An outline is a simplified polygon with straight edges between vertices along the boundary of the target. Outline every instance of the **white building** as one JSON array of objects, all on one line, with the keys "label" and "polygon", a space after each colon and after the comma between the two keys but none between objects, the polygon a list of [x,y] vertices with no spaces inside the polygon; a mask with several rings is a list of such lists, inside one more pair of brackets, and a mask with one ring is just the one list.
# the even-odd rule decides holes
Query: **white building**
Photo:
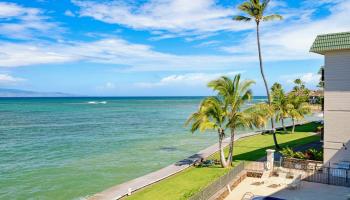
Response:
[{"label": "white building", "polygon": [[324,95],[325,99],[324,110],[324,163],[327,164],[329,163],[333,166],[339,163],[350,162],[350,32],[320,35],[318,35],[310,50],[312,52],[324,55],[325,59],[325,67],[324,76],[325,82]]}]

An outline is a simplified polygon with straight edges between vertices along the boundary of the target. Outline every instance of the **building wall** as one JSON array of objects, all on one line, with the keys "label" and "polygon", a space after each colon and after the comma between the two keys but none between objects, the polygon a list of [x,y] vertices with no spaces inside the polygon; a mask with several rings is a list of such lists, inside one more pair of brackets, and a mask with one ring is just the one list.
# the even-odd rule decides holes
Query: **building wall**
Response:
[{"label": "building wall", "polygon": [[[325,53],[325,115],[324,113],[325,118],[324,150],[324,162],[336,163],[340,161],[350,161],[350,50],[344,50],[340,51],[336,51]],[[343,147],[343,144],[347,145],[347,149]]]}]

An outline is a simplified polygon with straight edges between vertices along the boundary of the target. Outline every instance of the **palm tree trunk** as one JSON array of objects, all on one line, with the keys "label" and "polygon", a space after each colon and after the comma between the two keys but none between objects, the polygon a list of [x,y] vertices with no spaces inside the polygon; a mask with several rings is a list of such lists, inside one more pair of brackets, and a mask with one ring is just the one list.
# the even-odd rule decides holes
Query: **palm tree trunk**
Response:
[{"label": "palm tree trunk", "polygon": [[284,131],[285,132],[287,132],[284,121],[284,118],[282,116],[281,120]]},{"label": "palm tree trunk", "polygon": [[232,166],[233,164],[233,155],[234,139],[235,133],[233,129],[231,129],[231,133],[230,144],[229,150],[228,163],[229,164]]},{"label": "palm tree trunk", "polygon": [[295,129],[295,120],[296,119],[292,118],[292,133],[294,133]]},{"label": "palm tree trunk", "polygon": [[[257,41],[258,47],[259,59],[260,69],[261,75],[263,79],[265,87],[269,105],[271,105],[271,101],[269,89],[266,78],[265,78],[262,61],[261,49],[260,44],[259,27],[259,23],[258,21],[256,22],[257,26],[256,25]],[[280,148],[277,141],[276,134],[275,126],[274,121],[272,116],[271,119],[271,125],[274,142],[276,149],[280,149]]]},{"label": "palm tree trunk", "polygon": [[223,130],[219,130],[218,132],[219,136],[219,148],[220,154],[219,152],[220,158],[220,162],[222,167],[224,168],[228,167],[228,165],[226,161],[223,147],[222,143],[224,138],[224,134]]}]

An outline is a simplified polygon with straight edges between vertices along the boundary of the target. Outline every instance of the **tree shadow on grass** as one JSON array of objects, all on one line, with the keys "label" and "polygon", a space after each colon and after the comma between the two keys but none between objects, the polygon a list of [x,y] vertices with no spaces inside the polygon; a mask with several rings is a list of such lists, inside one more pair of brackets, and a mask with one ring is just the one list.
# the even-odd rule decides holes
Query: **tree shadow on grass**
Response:
[{"label": "tree shadow on grass", "polygon": [[[266,150],[269,149],[274,149],[274,147],[276,146],[273,145],[269,146],[261,148],[251,151],[243,153],[236,155],[234,155],[233,159],[236,160],[240,160],[255,161],[265,156],[266,156]],[[283,143],[280,143],[280,147],[282,148],[287,147],[295,147],[301,145],[307,144],[317,140],[320,137],[313,135],[311,136],[310,136],[295,140]]]},{"label": "tree shadow on grass", "polygon": [[[318,129],[316,128],[322,124],[318,122],[310,122],[312,123],[308,123],[303,125],[297,125],[295,128],[295,132],[314,132]],[[293,129],[290,127],[286,129],[289,130],[287,131],[291,131]]]}]

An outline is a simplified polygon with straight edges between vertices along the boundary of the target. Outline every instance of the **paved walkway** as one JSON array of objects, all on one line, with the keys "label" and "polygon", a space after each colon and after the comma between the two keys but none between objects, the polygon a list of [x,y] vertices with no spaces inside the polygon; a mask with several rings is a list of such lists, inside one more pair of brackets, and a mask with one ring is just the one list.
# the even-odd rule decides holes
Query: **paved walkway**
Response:
[{"label": "paved walkway", "polygon": [[[88,198],[88,200],[114,200],[122,197],[128,194],[129,188],[133,192],[154,183],[166,178],[179,172],[193,165],[197,161],[210,156],[218,151],[218,144],[215,144],[183,160],[177,162],[173,164],[154,172],[150,173],[138,178],[129,181],[112,187],[106,190],[96,194]],[[259,134],[262,132],[258,131],[244,134],[236,135],[235,141],[241,138]],[[225,147],[229,145],[230,138],[226,138],[223,142],[223,146]]]}]

